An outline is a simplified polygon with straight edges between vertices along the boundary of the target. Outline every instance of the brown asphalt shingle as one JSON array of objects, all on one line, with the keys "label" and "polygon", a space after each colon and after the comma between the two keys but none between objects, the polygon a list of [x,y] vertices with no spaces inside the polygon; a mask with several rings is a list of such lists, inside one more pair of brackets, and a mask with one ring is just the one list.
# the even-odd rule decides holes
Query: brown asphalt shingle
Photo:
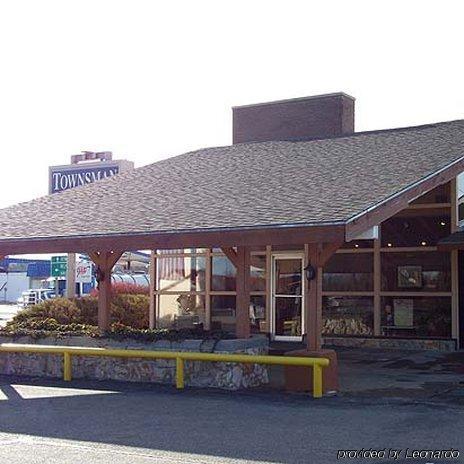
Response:
[{"label": "brown asphalt shingle", "polygon": [[214,229],[343,222],[464,156],[464,120],[410,128],[362,133],[338,138],[300,142],[265,142],[204,149],[188,153],[136,169],[102,181],[0,210],[0,239],[155,232],[200,229]]}]

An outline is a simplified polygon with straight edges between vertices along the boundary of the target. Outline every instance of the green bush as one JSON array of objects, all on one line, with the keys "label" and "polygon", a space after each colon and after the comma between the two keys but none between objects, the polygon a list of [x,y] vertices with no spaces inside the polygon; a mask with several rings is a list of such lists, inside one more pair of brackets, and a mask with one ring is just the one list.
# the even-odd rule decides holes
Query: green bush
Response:
[{"label": "green bush", "polygon": [[[62,325],[76,324],[91,325],[98,325],[98,301],[96,297],[86,296],[86,297],[71,299],[61,298],[51,299],[20,311],[13,319],[11,323],[29,323],[51,319],[56,320],[57,324]],[[149,297],[145,295],[125,294],[122,294],[113,296],[111,304],[111,321],[122,325],[140,329],[148,327],[149,311]]]},{"label": "green bush", "polygon": [[111,314],[112,322],[137,329],[147,328],[149,324],[149,298],[147,295],[135,294],[119,294],[112,297]]},{"label": "green bush", "polygon": [[73,299],[73,301],[80,311],[80,315],[79,320],[74,322],[85,324],[94,325],[98,325],[98,299],[94,297],[88,296]]},{"label": "green bush", "polygon": [[173,330],[161,329],[151,330],[147,329],[149,316],[149,296],[142,294],[115,294],[112,299],[111,308],[111,317],[112,321],[110,330],[102,333],[97,327],[98,313],[98,302],[97,298],[90,296],[72,299],[60,298],[53,299],[25,309],[20,312],[0,331],[0,335],[13,337],[28,336],[35,338],[74,336],[104,337],[119,340],[128,338],[140,341],[149,342],[160,340],[166,340],[177,341],[191,338],[200,339],[215,339],[234,338],[231,334],[220,332],[207,332],[200,328]]},{"label": "green bush", "polygon": [[12,322],[30,322],[43,321],[49,319],[53,319],[59,324],[81,323],[81,312],[74,301],[64,298],[57,298],[48,300],[41,303],[25,309],[21,311],[14,317]]}]

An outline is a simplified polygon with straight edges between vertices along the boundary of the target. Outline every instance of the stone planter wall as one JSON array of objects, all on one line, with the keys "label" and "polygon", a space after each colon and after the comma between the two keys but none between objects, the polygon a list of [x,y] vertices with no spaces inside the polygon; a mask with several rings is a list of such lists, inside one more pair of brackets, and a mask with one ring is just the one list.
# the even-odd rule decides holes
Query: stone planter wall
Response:
[{"label": "stone planter wall", "polygon": [[[161,341],[150,343],[141,343],[131,340],[119,341],[81,337],[54,338],[50,337],[37,340],[26,337],[16,338],[0,337],[0,343],[13,343],[97,347],[106,348],[168,351],[186,351],[261,355],[268,353],[268,342],[266,338],[259,337],[246,340],[222,340],[218,342],[213,341],[189,340],[178,342]],[[154,360],[72,356],[72,373],[74,379],[117,380],[139,382],[148,382],[175,385],[175,360]],[[185,386],[205,387],[234,390],[259,386],[268,383],[268,367],[263,365],[185,361]],[[57,378],[62,378],[63,370],[63,356],[55,355],[24,353],[0,353],[0,373],[10,375],[24,375]]]},{"label": "stone planter wall", "polygon": [[333,337],[328,336],[323,337],[324,345],[334,347],[348,347],[371,348],[384,348],[391,349],[414,350],[428,350],[445,351],[447,352],[456,350],[456,343],[454,340],[426,339],[414,339],[386,338],[364,337]]}]

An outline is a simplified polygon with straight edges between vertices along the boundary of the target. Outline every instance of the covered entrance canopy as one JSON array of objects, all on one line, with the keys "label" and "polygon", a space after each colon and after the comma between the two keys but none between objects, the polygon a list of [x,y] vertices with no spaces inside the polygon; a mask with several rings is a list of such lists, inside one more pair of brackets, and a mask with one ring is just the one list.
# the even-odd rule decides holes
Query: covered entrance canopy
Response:
[{"label": "covered entrance canopy", "polygon": [[108,327],[111,270],[121,253],[132,250],[198,247],[220,247],[237,268],[236,332],[239,337],[249,336],[250,272],[250,249],[261,246],[304,246],[304,267],[311,265],[315,272],[313,278],[304,278],[304,314],[310,350],[318,349],[320,344],[322,267],[335,250],[406,207],[411,201],[438,186],[451,180],[464,169],[464,120],[410,128],[362,133],[328,139],[299,142],[264,142],[205,149],[171,158],[91,184],[0,210],[0,254],[75,252],[88,253],[97,266],[100,284],[99,301],[99,325],[103,329]]}]

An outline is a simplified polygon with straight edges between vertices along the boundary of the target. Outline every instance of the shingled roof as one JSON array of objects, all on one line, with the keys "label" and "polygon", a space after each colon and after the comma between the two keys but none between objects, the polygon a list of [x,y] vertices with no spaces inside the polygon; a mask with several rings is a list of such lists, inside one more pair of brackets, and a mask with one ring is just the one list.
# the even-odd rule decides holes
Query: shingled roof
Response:
[{"label": "shingled roof", "polygon": [[264,142],[203,149],[167,159],[88,185],[23,203],[0,210],[0,241],[19,238],[81,237],[143,233],[180,232],[199,230],[232,230],[271,227],[345,224],[376,206],[435,174],[461,162],[464,154],[464,120],[408,128],[361,133],[335,138],[302,142]]}]

